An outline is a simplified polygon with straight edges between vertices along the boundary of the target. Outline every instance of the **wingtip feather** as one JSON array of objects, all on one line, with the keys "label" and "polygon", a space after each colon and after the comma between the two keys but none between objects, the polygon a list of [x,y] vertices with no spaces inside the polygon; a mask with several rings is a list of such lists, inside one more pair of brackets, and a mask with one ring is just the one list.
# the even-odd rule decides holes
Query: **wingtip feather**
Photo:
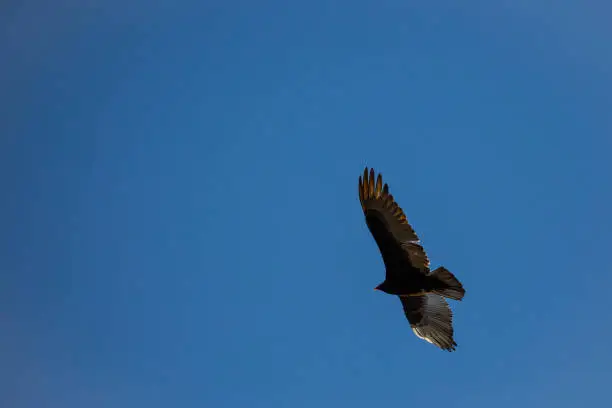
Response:
[{"label": "wingtip feather", "polygon": [[359,176],[359,182],[358,189],[360,202],[362,206],[362,208],[366,208],[364,206],[363,199],[364,201],[363,187],[363,183],[362,178],[363,177]]}]

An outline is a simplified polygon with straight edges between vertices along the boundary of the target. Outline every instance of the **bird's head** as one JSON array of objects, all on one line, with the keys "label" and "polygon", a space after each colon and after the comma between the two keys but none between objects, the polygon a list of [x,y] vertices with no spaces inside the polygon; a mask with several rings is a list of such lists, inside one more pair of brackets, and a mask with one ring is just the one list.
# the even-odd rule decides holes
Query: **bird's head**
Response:
[{"label": "bird's head", "polygon": [[381,291],[387,293],[388,291],[388,286],[386,281],[384,281],[374,288],[374,290],[376,290]]}]

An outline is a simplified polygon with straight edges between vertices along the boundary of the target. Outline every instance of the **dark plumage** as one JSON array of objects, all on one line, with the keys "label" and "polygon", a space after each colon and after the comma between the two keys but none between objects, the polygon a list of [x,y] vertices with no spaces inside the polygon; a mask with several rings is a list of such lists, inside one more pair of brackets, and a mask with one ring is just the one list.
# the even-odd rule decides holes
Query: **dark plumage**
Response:
[{"label": "dark plumage", "polygon": [[381,173],[376,178],[374,170],[366,167],[363,176],[359,178],[359,197],[366,223],[380,250],[386,270],[386,278],[376,289],[399,297],[402,303],[404,312],[415,334],[419,337],[445,350],[454,351],[457,345],[453,337],[452,312],[444,297],[460,301],[464,297],[465,291],[462,285],[449,270],[443,267],[430,271],[429,260],[414,231],[402,210],[389,192],[388,184],[383,184]]}]

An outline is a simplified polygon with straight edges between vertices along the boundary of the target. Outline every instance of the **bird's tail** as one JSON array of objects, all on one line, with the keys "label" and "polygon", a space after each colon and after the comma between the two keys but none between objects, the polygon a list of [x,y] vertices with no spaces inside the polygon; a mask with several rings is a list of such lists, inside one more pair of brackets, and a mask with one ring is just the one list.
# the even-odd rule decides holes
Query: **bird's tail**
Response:
[{"label": "bird's tail", "polygon": [[433,288],[432,292],[445,297],[456,300],[462,300],[465,294],[465,290],[459,280],[449,271],[443,267],[439,267],[432,272],[430,276],[431,276],[434,289]]}]

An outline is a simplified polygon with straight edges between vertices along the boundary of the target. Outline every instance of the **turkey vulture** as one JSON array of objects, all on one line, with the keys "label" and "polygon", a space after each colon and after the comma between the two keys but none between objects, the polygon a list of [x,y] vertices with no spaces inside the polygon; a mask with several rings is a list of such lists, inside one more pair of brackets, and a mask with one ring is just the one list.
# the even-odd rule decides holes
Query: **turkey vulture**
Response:
[{"label": "turkey vulture", "polygon": [[452,312],[444,297],[460,301],[464,297],[465,291],[458,279],[449,271],[442,266],[430,272],[430,263],[417,235],[409,223],[403,211],[395,201],[389,190],[387,183],[383,183],[381,173],[375,178],[375,171],[366,167],[363,176],[359,178],[359,197],[367,225],[381,253],[386,271],[385,280],[374,289],[398,296],[401,301],[405,315],[417,337],[427,341],[444,350],[453,351],[457,345],[453,337]]}]

